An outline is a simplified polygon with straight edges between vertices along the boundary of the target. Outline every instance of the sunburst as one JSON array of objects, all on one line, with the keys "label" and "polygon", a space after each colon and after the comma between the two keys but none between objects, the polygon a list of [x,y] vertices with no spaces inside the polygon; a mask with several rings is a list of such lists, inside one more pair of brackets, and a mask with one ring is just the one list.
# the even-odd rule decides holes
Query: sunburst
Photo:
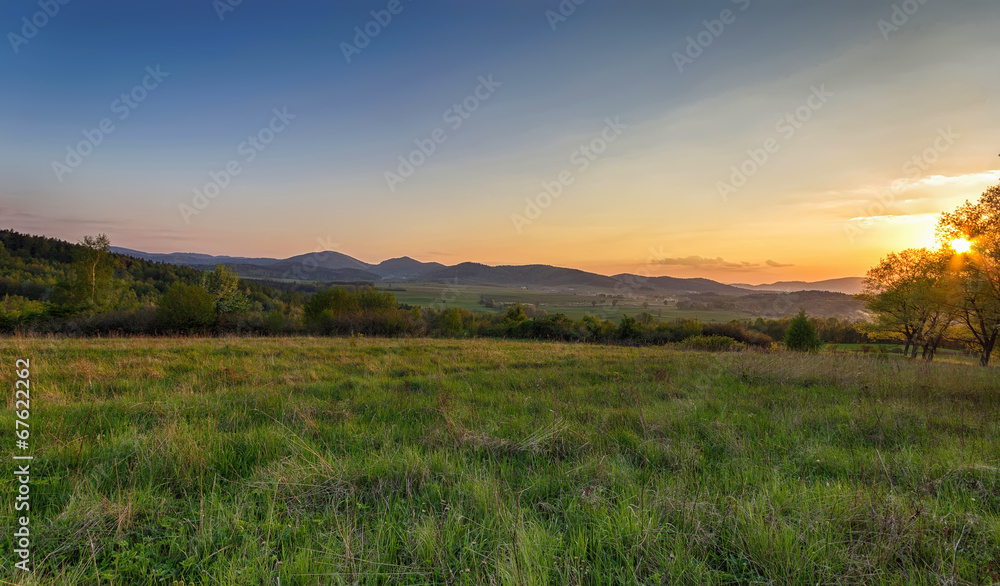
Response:
[{"label": "sunburst", "polygon": [[956,252],[960,254],[964,254],[969,252],[972,247],[972,243],[968,239],[964,238],[957,238],[952,240],[950,244],[952,249]]}]

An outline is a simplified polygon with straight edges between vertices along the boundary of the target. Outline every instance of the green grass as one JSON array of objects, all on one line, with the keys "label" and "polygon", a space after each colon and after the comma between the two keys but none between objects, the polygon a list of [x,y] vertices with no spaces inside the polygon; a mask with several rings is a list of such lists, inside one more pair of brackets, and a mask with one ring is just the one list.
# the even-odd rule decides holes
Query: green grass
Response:
[{"label": "green grass", "polygon": [[[900,584],[985,584],[1000,578],[1000,370],[945,363],[931,365],[853,354],[710,354],[663,349],[480,340],[222,339],[37,340],[0,339],[4,378],[12,382],[15,359],[32,359],[32,528],[35,571],[29,578],[12,570],[14,481],[8,472],[0,482],[3,510],[0,520],[0,581],[29,584],[301,584]],[[0,425],[13,443],[13,394],[10,390]]]}]

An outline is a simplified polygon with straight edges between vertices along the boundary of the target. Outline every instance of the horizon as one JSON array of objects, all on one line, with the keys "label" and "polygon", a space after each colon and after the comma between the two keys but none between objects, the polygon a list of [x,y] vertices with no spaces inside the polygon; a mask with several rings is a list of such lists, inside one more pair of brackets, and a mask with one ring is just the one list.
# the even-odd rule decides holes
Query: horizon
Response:
[{"label": "horizon", "polygon": [[264,6],[230,0],[178,2],[167,6],[142,6],[120,0],[97,4],[19,1],[0,6],[7,47],[0,51],[0,64],[10,73],[0,118],[10,137],[3,144],[0,214],[10,229],[77,242],[86,234],[108,233],[114,246],[163,255],[182,250],[218,256],[283,258],[330,249],[366,262],[407,256],[424,262],[562,266],[605,275],[628,273],[754,284],[827,280],[862,275],[890,251],[933,245],[936,218],[1000,181],[995,141],[1000,125],[990,105],[1000,81],[989,75],[999,13],[988,0],[924,3],[877,0],[803,6],[787,0],[639,2],[624,6],[605,0],[494,4],[481,0],[420,5],[404,0],[329,4],[311,0]]},{"label": "horizon", "polygon": [[[288,257],[251,257],[227,254],[209,255],[215,257],[248,258],[282,260],[313,253],[328,252],[333,252],[347,256],[355,260],[374,266],[387,261],[394,260],[407,259],[423,263],[438,262],[425,260],[408,255],[390,257],[375,261],[366,260],[344,252],[330,249],[309,253],[295,254]],[[483,264],[496,267],[503,266],[527,266],[536,265],[579,270],[585,270],[572,266],[550,265],[543,263],[528,263],[522,264],[502,263],[490,264],[470,259],[449,264],[441,263],[448,267],[464,264]],[[119,246],[112,243],[112,249],[125,249],[146,254],[169,255],[200,255],[207,254],[194,251],[182,251],[160,252],[133,249],[128,247]],[[731,285],[738,284],[758,286],[800,281],[800,279],[786,279],[772,282],[747,283],[740,281],[718,282]],[[849,275],[827,279],[820,279],[813,282],[863,278],[859,275]],[[680,278],[709,278],[704,276],[686,277],[677,277],[668,274],[660,275],[649,275],[644,274],[640,276],[660,276]],[[596,274],[611,277],[617,275],[630,273],[604,273],[593,271],[585,271]]]}]

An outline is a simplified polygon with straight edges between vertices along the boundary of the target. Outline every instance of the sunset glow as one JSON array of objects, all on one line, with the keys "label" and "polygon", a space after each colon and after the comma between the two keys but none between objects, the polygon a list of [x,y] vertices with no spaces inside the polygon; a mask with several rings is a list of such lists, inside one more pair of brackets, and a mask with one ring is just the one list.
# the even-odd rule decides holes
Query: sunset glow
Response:
[{"label": "sunset glow", "polygon": [[963,254],[968,253],[972,247],[972,243],[968,240],[964,238],[958,238],[951,241],[951,248],[958,253]]},{"label": "sunset glow", "polygon": [[[878,26],[893,19],[892,3],[852,0],[845,3],[722,1],[719,8],[692,1],[619,3],[591,0],[557,19],[535,2],[400,3],[401,11],[379,25],[365,3],[294,0],[287,3],[73,3],[24,44],[0,53],[0,65],[7,74],[1,100],[0,214],[6,228],[73,241],[103,231],[115,245],[144,251],[282,258],[331,248],[370,263],[401,256],[442,263],[549,264],[602,273],[636,272],[752,283],[858,276],[898,246],[928,246],[937,216],[997,183],[996,142],[1000,129],[993,96],[1000,95],[1000,76],[982,74],[995,69],[997,9],[979,0],[923,4],[905,27]],[[0,20],[21,28],[24,2],[0,6]],[[728,23],[714,25],[726,7]]]}]

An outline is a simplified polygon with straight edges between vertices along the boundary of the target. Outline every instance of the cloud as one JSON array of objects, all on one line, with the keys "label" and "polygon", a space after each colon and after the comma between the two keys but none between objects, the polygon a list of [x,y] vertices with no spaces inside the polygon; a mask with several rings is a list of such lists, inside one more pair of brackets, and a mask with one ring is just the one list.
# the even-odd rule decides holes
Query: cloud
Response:
[{"label": "cloud", "polygon": [[727,261],[721,257],[713,258],[709,258],[698,256],[690,256],[681,258],[666,258],[655,260],[656,264],[667,266],[681,266],[701,269],[703,268],[729,270],[750,270],[764,268],[765,266],[775,268],[795,266],[790,264],[785,264],[772,260],[767,260],[764,264],[747,262],[746,261],[736,262]]}]

